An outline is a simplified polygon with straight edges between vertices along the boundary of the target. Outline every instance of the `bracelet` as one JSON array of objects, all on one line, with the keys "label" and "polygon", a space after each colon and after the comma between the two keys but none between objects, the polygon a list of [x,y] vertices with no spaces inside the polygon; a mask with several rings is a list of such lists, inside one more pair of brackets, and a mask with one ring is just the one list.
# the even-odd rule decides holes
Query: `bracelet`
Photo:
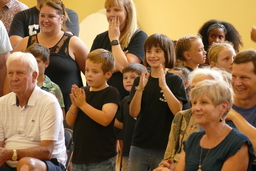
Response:
[{"label": "bracelet", "polygon": [[138,89],[137,85],[136,87],[135,85],[135,90],[138,91],[143,91],[145,89]]},{"label": "bracelet", "polygon": [[74,113],[69,110],[68,112],[74,115],[77,114],[77,113],[78,112]]}]

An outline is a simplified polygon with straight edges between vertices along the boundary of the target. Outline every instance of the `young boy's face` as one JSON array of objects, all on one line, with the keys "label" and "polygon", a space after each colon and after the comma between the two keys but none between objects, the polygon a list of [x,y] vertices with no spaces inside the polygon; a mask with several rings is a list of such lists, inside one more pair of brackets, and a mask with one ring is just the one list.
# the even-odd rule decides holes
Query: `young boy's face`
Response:
[{"label": "young boy's face", "polygon": [[44,74],[45,70],[48,66],[49,65],[49,61],[44,62],[40,57],[36,57],[36,60],[38,64],[39,74],[40,75]]},{"label": "young boy's face", "polygon": [[94,63],[89,60],[86,60],[85,75],[87,84],[91,87],[93,91],[98,91],[104,89],[107,85],[107,80],[111,77],[111,73],[110,71],[104,74],[102,68],[102,64],[100,63]]},{"label": "young boy's face", "polygon": [[125,72],[127,73],[123,73],[123,85],[125,89],[125,90],[130,92],[135,78],[138,76],[140,76],[135,72]]}]

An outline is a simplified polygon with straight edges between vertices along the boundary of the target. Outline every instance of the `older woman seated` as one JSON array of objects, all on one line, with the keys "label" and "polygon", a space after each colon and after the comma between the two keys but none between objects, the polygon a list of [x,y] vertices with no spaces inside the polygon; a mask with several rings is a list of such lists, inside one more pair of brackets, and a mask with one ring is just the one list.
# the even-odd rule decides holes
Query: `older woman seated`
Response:
[{"label": "older woman seated", "polygon": [[[193,132],[197,132],[201,129],[199,129],[199,125],[195,122],[194,116],[192,114],[192,109],[187,109],[189,110],[184,110],[177,113],[174,118],[172,123],[171,130],[169,135],[169,139],[167,147],[165,152],[164,159],[154,171],[163,171],[167,170],[165,168],[171,169],[171,170],[175,168],[175,165],[177,165],[180,159],[180,157],[183,147],[183,141],[187,140],[187,139]],[[194,88],[199,81],[208,80],[224,81],[230,82],[231,80],[231,74],[229,79],[228,75],[224,75],[225,73],[230,74],[224,71],[223,72],[217,68],[212,69],[208,67],[204,67],[206,68],[199,68],[195,70],[189,74],[190,90]]]},{"label": "older woman seated", "polygon": [[192,111],[196,123],[203,127],[204,131],[192,133],[184,144],[184,148],[179,162],[175,170],[176,171],[188,171],[195,170],[202,171],[202,170],[221,171],[229,170],[236,171],[242,171],[251,170],[251,164],[255,157],[251,142],[245,135],[235,129],[233,129],[225,123],[225,118],[232,105],[232,96],[233,94],[231,88],[223,81],[205,80],[198,83],[192,90],[190,96],[191,97]]}]

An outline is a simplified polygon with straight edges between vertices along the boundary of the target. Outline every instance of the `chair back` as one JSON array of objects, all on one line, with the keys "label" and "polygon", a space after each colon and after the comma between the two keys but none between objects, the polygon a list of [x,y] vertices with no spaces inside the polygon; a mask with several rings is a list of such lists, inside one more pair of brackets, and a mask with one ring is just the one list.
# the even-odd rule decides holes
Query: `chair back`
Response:
[{"label": "chair back", "polygon": [[69,128],[64,128],[65,132],[65,143],[67,154],[67,158],[68,156],[66,164],[66,168],[68,168],[69,165],[72,158],[73,152],[73,130]]}]

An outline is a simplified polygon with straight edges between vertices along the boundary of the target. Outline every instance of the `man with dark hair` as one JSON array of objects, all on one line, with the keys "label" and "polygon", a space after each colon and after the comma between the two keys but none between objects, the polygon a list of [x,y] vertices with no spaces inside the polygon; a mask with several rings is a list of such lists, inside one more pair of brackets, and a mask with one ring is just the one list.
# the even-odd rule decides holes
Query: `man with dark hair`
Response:
[{"label": "man with dark hair", "polygon": [[[256,50],[246,50],[241,52],[236,55],[233,62],[232,77],[232,85],[234,93],[234,103],[231,110],[228,115],[227,119],[232,121],[237,129],[248,136],[253,145],[254,149],[256,149],[256,85]],[[254,160],[253,170],[256,170],[256,163]],[[227,121],[228,124],[231,121]]]}]

